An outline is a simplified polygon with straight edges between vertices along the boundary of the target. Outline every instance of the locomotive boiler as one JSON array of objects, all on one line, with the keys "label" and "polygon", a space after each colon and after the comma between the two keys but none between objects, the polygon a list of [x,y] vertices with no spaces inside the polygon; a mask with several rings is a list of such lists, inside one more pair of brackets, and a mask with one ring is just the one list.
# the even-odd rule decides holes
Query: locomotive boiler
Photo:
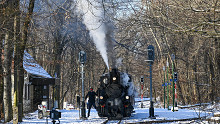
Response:
[{"label": "locomotive boiler", "polygon": [[132,85],[130,84],[134,84],[131,81],[131,76],[125,73],[117,71],[119,70],[115,68],[114,68],[111,72],[104,74],[101,76],[99,81],[100,83],[100,85],[98,89],[98,105],[96,109],[100,117],[108,117],[108,119],[120,119],[124,117],[129,117],[133,111],[134,96],[132,92],[133,92]]}]

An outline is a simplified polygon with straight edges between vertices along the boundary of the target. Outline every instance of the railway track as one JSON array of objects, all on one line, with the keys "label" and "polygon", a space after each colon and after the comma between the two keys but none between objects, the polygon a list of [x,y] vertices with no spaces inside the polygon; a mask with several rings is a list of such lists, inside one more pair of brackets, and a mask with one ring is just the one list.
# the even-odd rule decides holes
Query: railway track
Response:
[{"label": "railway track", "polygon": [[191,121],[192,122],[198,120],[204,120],[205,118],[206,117],[203,117],[199,118],[193,118],[183,119],[169,120],[153,120],[141,122],[137,122],[131,123],[133,122],[129,123],[126,124],[146,124],[159,123],[163,123],[176,122],[180,123],[186,121]]},{"label": "railway track", "polygon": [[101,124],[114,124],[112,123],[116,124],[120,124],[121,122],[121,120],[110,120],[108,119]]}]

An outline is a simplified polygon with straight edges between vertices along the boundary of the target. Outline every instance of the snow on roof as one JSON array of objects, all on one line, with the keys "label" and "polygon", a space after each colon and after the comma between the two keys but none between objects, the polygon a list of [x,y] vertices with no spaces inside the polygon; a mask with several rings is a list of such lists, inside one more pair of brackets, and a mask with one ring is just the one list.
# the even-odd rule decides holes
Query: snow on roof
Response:
[{"label": "snow on roof", "polygon": [[34,59],[31,55],[26,52],[28,51],[24,51],[23,61],[23,65],[24,69],[28,72],[26,73],[29,73],[33,75],[39,76],[47,78],[53,78],[43,69],[44,68],[40,66]]}]

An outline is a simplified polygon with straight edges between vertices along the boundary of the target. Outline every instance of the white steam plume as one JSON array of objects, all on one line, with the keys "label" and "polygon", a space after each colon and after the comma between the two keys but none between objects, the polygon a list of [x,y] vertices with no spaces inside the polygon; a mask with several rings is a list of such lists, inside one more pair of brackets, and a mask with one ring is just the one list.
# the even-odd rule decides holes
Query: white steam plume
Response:
[{"label": "white steam plume", "polygon": [[96,45],[97,50],[99,51],[106,64],[106,65],[108,68],[109,69],[107,53],[106,42],[106,33],[105,28],[106,28],[105,24],[103,20],[104,16],[104,14],[101,3],[96,0],[78,0],[78,8],[83,15],[83,21],[87,28],[90,32],[89,32],[91,37]]},{"label": "white steam plume", "polygon": [[117,68],[122,65],[123,58],[119,57],[121,58],[116,59],[116,66]]},{"label": "white steam plume", "polygon": [[121,77],[123,81],[122,83],[124,84],[121,84],[125,87],[126,85],[128,88],[128,95],[133,95],[135,97],[139,96],[138,95],[138,94],[134,85],[132,81],[130,81],[130,78],[128,74],[126,73],[121,73]]}]

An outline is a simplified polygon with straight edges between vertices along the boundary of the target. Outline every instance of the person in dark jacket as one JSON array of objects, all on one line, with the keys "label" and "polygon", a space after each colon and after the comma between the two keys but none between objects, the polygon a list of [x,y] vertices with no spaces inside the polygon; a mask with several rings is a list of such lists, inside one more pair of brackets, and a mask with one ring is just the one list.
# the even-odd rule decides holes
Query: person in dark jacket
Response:
[{"label": "person in dark jacket", "polygon": [[89,98],[87,106],[88,105],[87,109],[88,107],[88,118],[90,115],[90,110],[92,106],[96,109],[95,102],[95,98],[97,95],[93,90],[93,88],[90,88],[90,90],[87,94],[85,98],[85,99]]}]

